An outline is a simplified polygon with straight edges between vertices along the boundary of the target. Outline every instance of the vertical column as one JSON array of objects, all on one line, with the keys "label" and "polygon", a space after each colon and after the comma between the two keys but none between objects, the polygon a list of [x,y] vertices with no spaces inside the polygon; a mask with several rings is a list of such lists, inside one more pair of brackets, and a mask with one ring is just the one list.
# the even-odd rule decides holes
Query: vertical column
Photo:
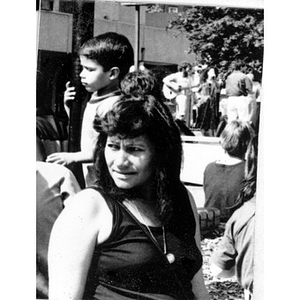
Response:
[{"label": "vertical column", "polygon": [[[81,69],[80,60],[78,56],[77,52],[83,41],[85,41],[92,37],[93,33],[88,25],[88,20],[91,16],[86,13],[86,6],[83,4],[88,3],[84,0],[77,0],[73,2],[73,40],[72,49],[72,82],[75,87],[76,93],[75,100],[71,102],[70,111],[69,129],[68,152],[75,152],[80,151],[81,127],[81,118],[83,102],[86,96],[86,92],[84,88],[81,83],[79,73],[80,75]],[[83,177],[81,164],[74,163],[70,167],[71,171],[74,173],[78,181],[83,188],[84,186],[84,181]]]},{"label": "vertical column", "polygon": [[135,47],[134,58],[134,62],[135,70],[138,70],[139,61],[139,57],[140,39],[140,7],[141,6],[137,5],[135,7]]}]

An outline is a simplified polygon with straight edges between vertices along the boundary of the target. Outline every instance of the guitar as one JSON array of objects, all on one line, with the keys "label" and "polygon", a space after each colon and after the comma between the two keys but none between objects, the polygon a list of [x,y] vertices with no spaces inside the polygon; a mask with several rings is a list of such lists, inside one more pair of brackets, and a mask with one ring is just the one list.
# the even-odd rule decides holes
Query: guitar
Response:
[{"label": "guitar", "polygon": [[174,89],[173,89],[164,83],[162,88],[163,94],[166,99],[171,100],[175,98],[179,93],[180,92],[178,92]]},{"label": "guitar", "polygon": [[[178,95],[182,93],[183,90],[185,95],[187,90],[193,91],[191,90],[196,87],[198,89],[199,89],[198,85],[196,85],[192,86],[189,82],[182,82],[181,86],[174,82],[171,82],[171,83],[167,85],[165,82],[163,85],[163,89],[162,87],[163,94],[166,99],[171,100],[175,98]],[[170,85],[171,84],[173,85]]]}]

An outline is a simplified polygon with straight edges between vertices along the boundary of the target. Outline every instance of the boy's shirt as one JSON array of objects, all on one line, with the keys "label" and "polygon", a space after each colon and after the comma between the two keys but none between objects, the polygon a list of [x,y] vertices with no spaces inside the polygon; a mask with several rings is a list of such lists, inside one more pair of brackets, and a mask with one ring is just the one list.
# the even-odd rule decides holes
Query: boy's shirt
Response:
[{"label": "boy's shirt", "polygon": [[[113,107],[114,103],[120,99],[121,93],[119,89],[113,92],[102,96],[97,96],[97,92],[94,92],[91,97],[87,104],[83,115],[81,135],[81,152],[90,151],[90,149],[95,149],[96,144],[99,133],[94,129],[93,125],[96,114],[102,117]],[[93,163],[82,163],[86,187],[94,183],[95,176],[93,168]]]}]

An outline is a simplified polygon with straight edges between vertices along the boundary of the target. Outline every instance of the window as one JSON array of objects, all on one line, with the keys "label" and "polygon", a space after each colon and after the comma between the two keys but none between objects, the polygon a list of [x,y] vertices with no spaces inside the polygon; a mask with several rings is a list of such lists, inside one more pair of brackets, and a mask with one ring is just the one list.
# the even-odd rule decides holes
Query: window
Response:
[{"label": "window", "polygon": [[178,13],[178,7],[169,7],[168,10],[169,13]]}]

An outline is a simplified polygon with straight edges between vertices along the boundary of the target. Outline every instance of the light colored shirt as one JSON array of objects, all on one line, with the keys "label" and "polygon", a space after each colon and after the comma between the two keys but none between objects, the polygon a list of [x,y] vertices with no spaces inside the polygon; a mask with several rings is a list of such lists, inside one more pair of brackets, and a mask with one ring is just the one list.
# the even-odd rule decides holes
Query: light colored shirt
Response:
[{"label": "light colored shirt", "polygon": [[[82,122],[81,139],[81,151],[85,152],[95,148],[97,140],[99,133],[93,128],[94,121],[96,114],[102,117],[113,107],[114,103],[118,101],[121,95],[119,90],[115,90],[117,91],[101,96],[97,96],[97,92],[94,92],[91,97],[86,106],[84,113]],[[84,178],[85,178],[86,186],[93,184],[95,179],[95,174],[93,166],[93,163],[82,163]]]}]

